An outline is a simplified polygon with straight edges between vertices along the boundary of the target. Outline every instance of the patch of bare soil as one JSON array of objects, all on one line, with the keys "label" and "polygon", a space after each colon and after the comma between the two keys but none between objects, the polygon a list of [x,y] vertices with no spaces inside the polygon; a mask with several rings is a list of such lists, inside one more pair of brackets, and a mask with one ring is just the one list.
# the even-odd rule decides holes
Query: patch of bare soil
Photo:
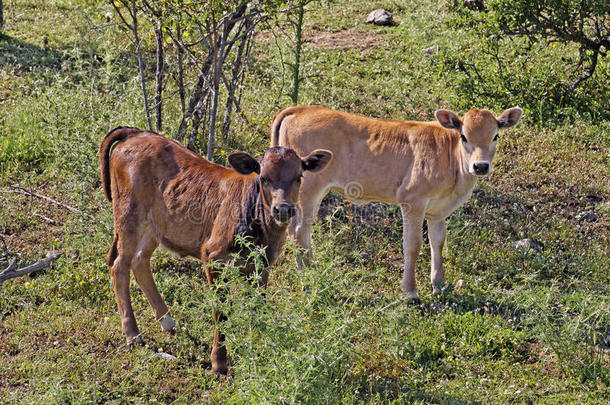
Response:
[{"label": "patch of bare soil", "polygon": [[342,31],[330,32],[316,32],[306,34],[305,38],[308,43],[315,48],[332,49],[338,48],[345,49],[354,49],[362,52],[370,50],[377,47],[381,47],[386,45],[385,40],[380,36],[372,32],[361,32],[346,30],[340,30]]}]

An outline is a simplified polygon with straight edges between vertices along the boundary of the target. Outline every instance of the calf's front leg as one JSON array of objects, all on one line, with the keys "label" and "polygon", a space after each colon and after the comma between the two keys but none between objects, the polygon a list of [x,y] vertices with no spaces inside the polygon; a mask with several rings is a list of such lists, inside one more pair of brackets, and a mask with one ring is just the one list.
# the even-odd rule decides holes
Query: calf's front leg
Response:
[{"label": "calf's front leg", "polygon": [[[226,375],[228,374],[228,363],[226,346],[224,345],[225,335],[219,331],[220,322],[224,322],[228,319],[226,315],[215,308],[212,308],[212,313],[215,324],[215,328],[214,339],[211,354],[212,371],[217,374]],[[218,272],[208,268],[206,271],[209,285],[212,289],[215,279],[217,278]],[[226,291],[220,289],[218,292],[220,301],[225,302]]]},{"label": "calf's front leg", "polygon": [[296,216],[292,219],[288,231],[289,235],[295,240],[298,246],[305,250],[297,254],[297,265],[299,269],[309,266],[312,255],[312,249],[311,238],[312,230],[321,202],[327,191],[325,185],[316,183],[315,177],[310,174],[304,176],[299,195],[299,205]]},{"label": "calf's front leg", "polygon": [[442,252],[446,234],[446,224],[444,220],[433,222],[428,221],[428,232],[431,255],[431,272],[430,276],[433,292],[433,294],[440,294],[445,286],[445,282],[442,264]]},{"label": "calf's front leg", "polygon": [[418,301],[418,296],[416,290],[416,286],[415,271],[418,255],[421,249],[422,241],[423,209],[411,204],[401,204],[401,209],[403,220],[403,239],[404,267],[403,278],[401,286],[403,294],[409,301],[414,303]]},{"label": "calf's front leg", "polygon": [[[228,368],[227,351],[224,343],[225,339],[225,335],[219,331],[219,327],[220,323],[228,319],[226,315],[214,308],[213,307],[212,313],[215,324],[215,328],[214,339],[211,354],[212,371],[217,374],[228,375]],[[205,266],[208,285],[212,288],[220,272],[207,264],[214,259],[221,260],[226,257],[226,253],[221,249],[212,249],[204,247],[202,250],[202,260]],[[222,288],[218,292],[221,303],[225,301],[226,292]]]}]

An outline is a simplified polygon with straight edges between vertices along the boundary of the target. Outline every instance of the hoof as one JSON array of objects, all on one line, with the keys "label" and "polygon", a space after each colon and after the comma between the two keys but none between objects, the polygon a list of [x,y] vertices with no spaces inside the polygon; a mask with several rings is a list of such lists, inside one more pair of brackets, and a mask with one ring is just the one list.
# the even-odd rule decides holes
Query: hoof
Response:
[{"label": "hoof", "polygon": [[416,292],[408,292],[403,294],[403,297],[406,301],[408,305],[419,305],[421,302]]},{"label": "hoof", "polygon": [[228,368],[226,364],[224,365],[213,365],[212,368],[212,372],[218,376],[227,376],[228,374]]},{"label": "hoof", "polygon": [[135,337],[130,339],[128,337],[127,344],[130,346],[134,346],[138,345],[141,346],[145,345],[145,342],[142,336],[139,335]]},{"label": "hoof", "polygon": [[174,330],[176,323],[174,319],[170,315],[166,314],[159,320],[161,327],[162,331],[166,332],[170,332]]},{"label": "hoof", "polygon": [[225,346],[221,346],[213,349],[211,354],[212,372],[217,375],[221,375],[225,376],[228,374],[228,370],[227,351]]},{"label": "hoof", "polygon": [[447,285],[444,283],[434,283],[432,286],[432,291],[433,295],[439,295],[447,291]]}]

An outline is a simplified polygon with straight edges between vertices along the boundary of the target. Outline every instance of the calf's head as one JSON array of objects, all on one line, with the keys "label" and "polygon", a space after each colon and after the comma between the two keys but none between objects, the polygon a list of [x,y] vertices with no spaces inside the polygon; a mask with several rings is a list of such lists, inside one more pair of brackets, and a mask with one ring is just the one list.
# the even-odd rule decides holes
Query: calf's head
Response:
[{"label": "calf's head", "polygon": [[316,172],[325,168],[332,158],[332,152],[325,150],[315,150],[303,158],[299,157],[295,151],[285,147],[278,146],[268,149],[262,157],[257,160],[245,153],[241,152],[232,153],[228,158],[229,164],[238,172],[242,174],[249,174],[254,172],[258,174],[257,180],[260,184],[263,195],[272,217],[278,224],[286,224],[296,213],[296,208],[301,180],[304,171]]},{"label": "calf's head", "polygon": [[495,154],[498,137],[498,130],[501,128],[507,128],[516,124],[519,120],[522,114],[522,109],[518,107],[514,107],[504,111],[500,116],[496,117],[488,110],[473,109],[469,111],[460,119],[454,112],[447,110],[438,110],[435,114],[438,121],[443,127],[460,131],[461,144],[460,149],[469,173],[473,175],[482,176],[489,174],[492,170],[492,161]]}]

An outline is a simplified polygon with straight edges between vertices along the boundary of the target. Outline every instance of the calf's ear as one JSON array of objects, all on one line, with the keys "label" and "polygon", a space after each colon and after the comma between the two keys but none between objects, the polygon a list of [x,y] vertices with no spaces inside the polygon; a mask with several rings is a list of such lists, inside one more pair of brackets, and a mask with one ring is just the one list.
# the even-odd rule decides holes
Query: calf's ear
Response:
[{"label": "calf's ear", "polygon": [[504,111],[497,119],[499,128],[507,128],[515,125],[519,120],[522,115],[523,111],[520,107],[514,107]]},{"label": "calf's ear", "polygon": [[228,157],[228,161],[231,167],[239,173],[245,175],[255,172],[260,175],[260,165],[257,160],[252,157],[246,153],[242,152],[233,152]]},{"label": "calf's ear", "polygon": [[453,129],[460,130],[462,126],[462,123],[458,116],[453,112],[449,110],[440,109],[435,112],[435,116],[440,124],[444,127],[448,129]]},{"label": "calf's ear", "polygon": [[332,152],[325,150],[321,149],[317,149],[312,152],[306,157],[302,161],[302,169],[305,171],[317,172],[325,168],[332,158],[333,156]]}]

